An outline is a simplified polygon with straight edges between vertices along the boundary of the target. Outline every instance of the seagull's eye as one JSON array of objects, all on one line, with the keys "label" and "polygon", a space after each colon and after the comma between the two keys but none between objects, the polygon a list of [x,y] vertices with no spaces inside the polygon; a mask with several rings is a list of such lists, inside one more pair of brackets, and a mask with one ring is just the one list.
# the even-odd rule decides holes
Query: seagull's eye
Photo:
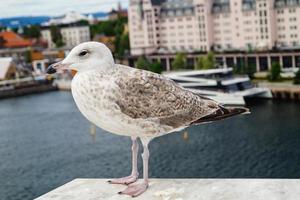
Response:
[{"label": "seagull's eye", "polygon": [[88,54],[88,51],[86,50],[84,50],[82,51],[78,54],[81,58],[82,57]]}]

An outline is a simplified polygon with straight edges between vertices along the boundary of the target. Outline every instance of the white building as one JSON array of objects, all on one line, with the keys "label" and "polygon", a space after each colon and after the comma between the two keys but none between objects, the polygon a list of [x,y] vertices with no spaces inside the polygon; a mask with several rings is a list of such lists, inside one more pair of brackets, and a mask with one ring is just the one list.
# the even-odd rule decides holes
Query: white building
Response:
[{"label": "white building", "polygon": [[268,50],[275,47],[280,48],[300,48],[300,0],[130,0],[129,11],[129,23],[131,54],[135,55],[182,51],[191,52],[207,51],[211,49],[223,51],[242,50]]},{"label": "white building", "polygon": [[[72,48],[80,43],[90,41],[90,31],[89,26],[71,25],[61,25],[60,27],[59,25],[60,32],[62,36],[63,44],[64,42],[64,47],[68,48]],[[49,49],[50,48],[55,48],[55,45],[52,40],[52,36],[51,34],[50,27],[44,27],[44,28],[41,32],[42,38],[46,41],[47,41]]]},{"label": "white building", "polygon": [[17,72],[16,68],[16,64],[14,62],[12,57],[0,57],[0,80],[11,79],[11,78],[15,78]]}]

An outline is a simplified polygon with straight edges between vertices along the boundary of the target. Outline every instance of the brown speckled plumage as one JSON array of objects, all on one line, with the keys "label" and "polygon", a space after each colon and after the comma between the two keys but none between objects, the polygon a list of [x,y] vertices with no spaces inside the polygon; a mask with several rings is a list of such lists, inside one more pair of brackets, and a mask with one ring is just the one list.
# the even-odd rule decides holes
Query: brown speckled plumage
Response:
[{"label": "brown speckled plumage", "polygon": [[146,119],[151,118],[159,119],[161,124],[171,126],[174,128],[178,128],[183,126],[187,126],[198,119],[214,112],[219,108],[217,103],[206,98],[203,98],[177,85],[177,84],[163,76],[146,71],[141,70],[131,69],[131,73],[122,72],[124,67],[120,65],[118,76],[115,81],[120,89],[120,97],[117,101],[117,103],[120,107],[123,113],[135,119],[140,118]]}]

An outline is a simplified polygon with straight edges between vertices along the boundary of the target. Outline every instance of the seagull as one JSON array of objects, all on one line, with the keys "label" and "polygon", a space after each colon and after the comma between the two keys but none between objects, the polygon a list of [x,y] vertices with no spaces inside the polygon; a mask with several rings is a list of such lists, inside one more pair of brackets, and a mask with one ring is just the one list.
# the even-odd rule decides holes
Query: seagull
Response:
[{"label": "seagull", "polygon": [[[129,186],[123,191],[118,194],[125,194],[135,197],[146,191],[149,185],[148,174],[148,165],[149,155],[148,144],[154,138],[170,133],[182,130],[192,125],[197,125],[224,119],[233,116],[249,112],[248,108],[238,107],[224,107],[215,101],[192,92],[183,88],[168,78],[162,75],[139,69],[119,64],[115,64],[113,56],[111,52],[104,44],[96,42],[86,42],[80,44],[72,49],[65,59],[60,62],[50,65],[47,69],[47,73],[51,74],[65,70],[75,70],[77,73],[72,80],[71,89],[74,100],[81,113],[91,122],[97,126],[109,132],[120,135],[131,137],[132,143],[132,171],[129,176],[108,181],[112,184],[124,184]],[[138,148],[138,137],[141,141],[143,146],[142,160],[143,158],[143,179],[141,183],[135,183],[138,179],[139,174],[137,166]]]}]

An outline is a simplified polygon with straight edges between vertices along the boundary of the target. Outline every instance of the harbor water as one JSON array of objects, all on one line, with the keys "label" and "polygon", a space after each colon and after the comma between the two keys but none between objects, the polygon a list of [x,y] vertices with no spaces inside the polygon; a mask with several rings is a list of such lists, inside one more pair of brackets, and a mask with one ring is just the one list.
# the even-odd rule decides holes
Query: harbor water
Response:
[{"label": "harbor water", "polygon": [[[129,138],[111,134],[98,128],[94,131],[89,122],[80,114],[69,92],[60,92],[56,91],[40,94],[2,100],[0,102],[0,199],[7,200],[21,200],[32,199],[76,178],[106,178],[126,176],[131,172],[131,142]],[[253,113],[218,122],[191,127],[181,132],[170,134],[154,139],[150,144],[150,177],[161,178],[300,178],[300,104],[295,102],[263,100],[253,101],[247,103]],[[142,168],[141,157],[139,157],[139,165],[140,175]]]}]

